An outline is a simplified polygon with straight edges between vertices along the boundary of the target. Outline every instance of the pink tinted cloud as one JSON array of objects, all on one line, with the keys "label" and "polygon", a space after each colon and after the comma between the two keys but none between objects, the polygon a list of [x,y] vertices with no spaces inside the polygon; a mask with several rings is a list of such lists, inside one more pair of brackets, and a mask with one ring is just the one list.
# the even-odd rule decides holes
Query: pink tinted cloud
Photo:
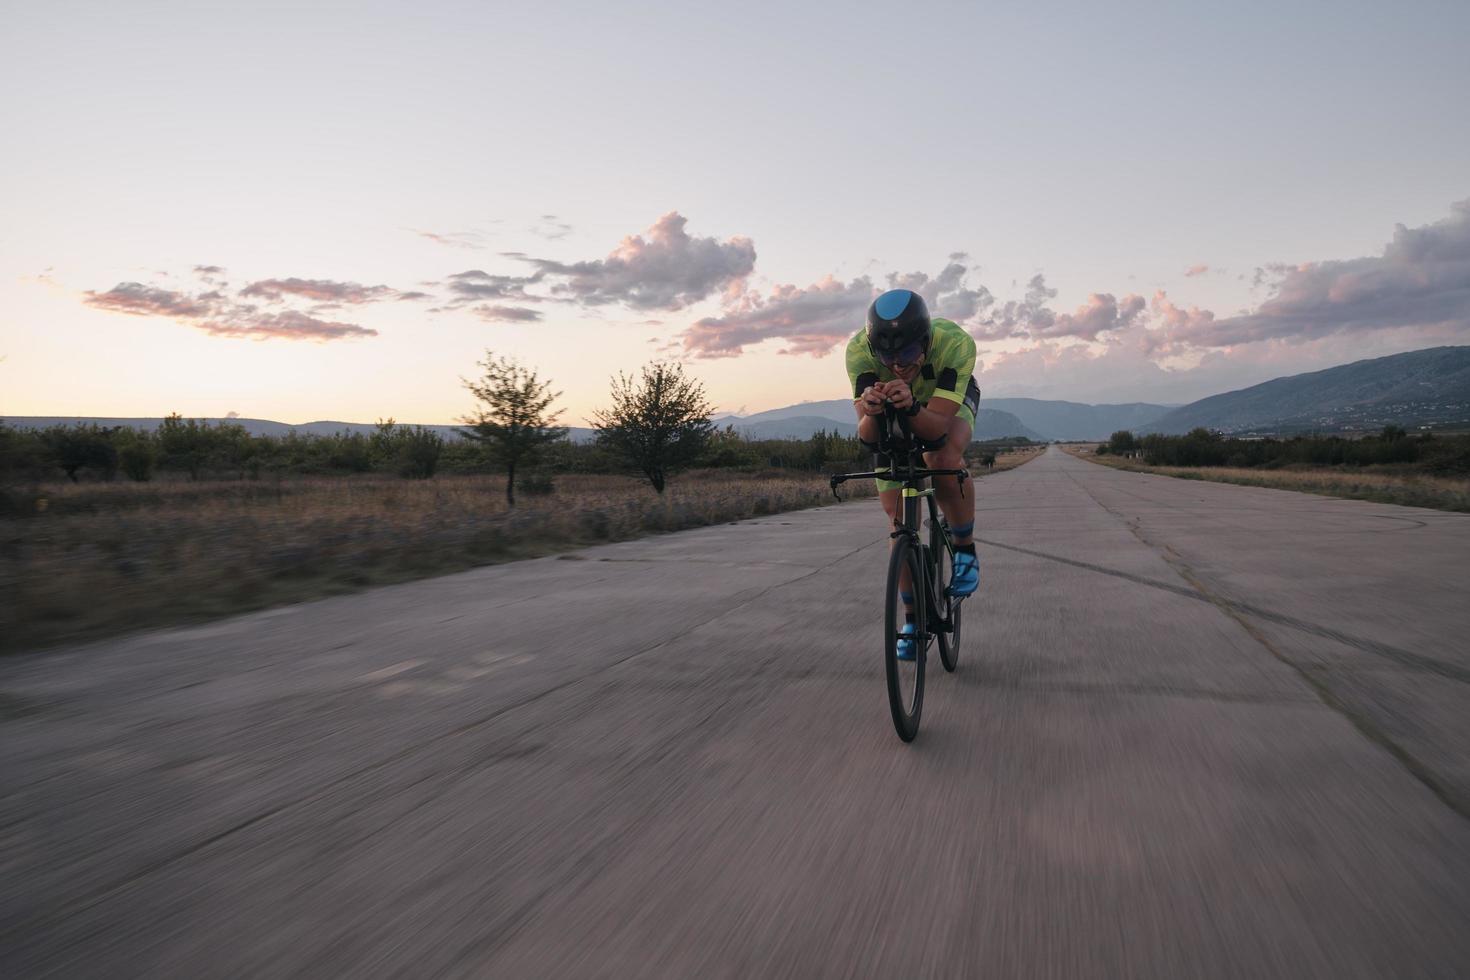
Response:
[{"label": "pink tinted cloud", "polygon": [[1461,337],[1470,334],[1470,200],[1455,203],[1448,218],[1416,229],[1399,225],[1380,256],[1269,267],[1258,271],[1258,283],[1269,274],[1276,277],[1273,294],[1254,311],[1240,316],[1193,322],[1174,328],[1173,341],[1199,348],[1228,347],[1276,339],[1301,341],[1338,334],[1362,334],[1404,328],[1444,328]]},{"label": "pink tinted cloud", "polygon": [[271,339],[307,340],[322,342],[342,339],[377,336],[379,331],[344,322],[323,320],[297,311],[287,311],[275,313],[245,313],[235,311],[226,318],[203,321],[191,324],[214,336],[262,340]]},{"label": "pink tinted cloud", "polygon": [[251,283],[240,291],[241,296],[276,302],[287,296],[294,296],[318,302],[346,303],[355,305],[394,298],[398,293],[385,285],[365,286],[357,283],[307,279],[293,277],[283,279],[268,279]]},{"label": "pink tinted cloud", "polygon": [[872,280],[863,276],[846,283],[829,276],[807,288],[788,284],[775,286],[766,297],[749,291],[729,298],[723,315],[703,318],[680,334],[685,352],[701,358],[738,357],[746,347],[777,339],[786,341],[786,352],[823,356],[862,325],[864,313],[876,291]]},{"label": "pink tinted cloud", "polygon": [[135,282],[122,282],[106,292],[85,291],[82,303],[99,309],[139,316],[159,316],[180,319],[192,319],[211,315],[216,309],[215,293],[191,296],[181,292],[154,287]]},{"label": "pink tinted cloud", "polygon": [[[703,358],[738,356],[746,347],[772,340],[784,341],[781,354],[824,356],[863,327],[867,307],[880,289],[868,275],[844,282],[830,275],[810,286],[776,285],[765,296],[737,284],[722,296],[722,314],[700,319],[680,335],[686,353]],[[965,323],[995,303],[991,292],[982,285],[971,285],[968,280],[971,269],[964,253],[954,253],[936,276],[921,272],[892,273],[885,277],[887,288],[906,288],[922,295],[932,314]]]},{"label": "pink tinted cloud", "polygon": [[485,248],[483,236],[473,232],[461,232],[439,233],[427,231],[416,230],[415,234],[444,246],[461,249],[478,250]]},{"label": "pink tinted cloud", "polygon": [[299,311],[261,312],[254,306],[235,303],[217,289],[193,295],[132,282],[124,282],[103,293],[91,291],[84,293],[83,303],[98,309],[138,316],[167,318],[201,330],[211,335],[236,338],[327,341],[378,335],[376,330],[345,322],[325,320]]},{"label": "pink tinted cloud", "polygon": [[1101,334],[1126,329],[1135,323],[1148,306],[1143,297],[1134,294],[1126,295],[1120,303],[1111,293],[1093,293],[1087,302],[1073,313],[1056,315],[1046,324],[1036,324],[1028,332],[1031,337],[1049,339],[1070,337],[1088,341],[1097,341]]},{"label": "pink tinted cloud", "polygon": [[1207,273],[1210,268],[1207,264],[1197,264],[1189,267],[1184,273],[1184,277],[1195,277]]},{"label": "pink tinted cloud", "polygon": [[482,304],[471,309],[477,316],[484,320],[492,322],[532,322],[540,320],[542,316],[541,312],[530,308],[499,305]]},{"label": "pink tinted cloud", "polygon": [[756,255],[752,240],[738,236],[722,241],[712,237],[694,238],[686,232],[687,219],[673,211],[663,216],[642,235],[629,235],[604,259],[568,263],[517,255],[554,281],[552,293],[591,306],[620,302],[639,311],[678,311],[742,281],[753,271]]}]

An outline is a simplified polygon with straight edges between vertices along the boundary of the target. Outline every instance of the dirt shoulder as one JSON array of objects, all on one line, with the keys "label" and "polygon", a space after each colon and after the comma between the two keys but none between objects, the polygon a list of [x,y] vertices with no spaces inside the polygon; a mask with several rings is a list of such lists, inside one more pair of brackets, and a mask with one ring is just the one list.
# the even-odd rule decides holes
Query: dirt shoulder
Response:
[{"label": "dirt shoulder", "polygon": [[1095,444],[1071,444],[1061,447],[1073,456],[1116,469],[1190,479],[1304,492],[1335,497],[1470,513],[1470,479],[1374,471],[1368,468],[1338,467],[1295,467],[1270,470],[1253,468],[1150,466],[1139,460],[1094,453]]}]

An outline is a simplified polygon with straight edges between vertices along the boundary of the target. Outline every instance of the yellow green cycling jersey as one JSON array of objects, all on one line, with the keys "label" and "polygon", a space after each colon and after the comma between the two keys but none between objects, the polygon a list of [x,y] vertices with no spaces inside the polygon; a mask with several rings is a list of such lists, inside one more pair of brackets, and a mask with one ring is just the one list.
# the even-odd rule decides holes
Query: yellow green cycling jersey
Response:
[{"label": "yellow green cycling jersey", "polygon": [[[960,404],[957,415],[973,427],[980,392],[973,376],[976,354],[974,340],[965,330],[951,320],[936,317],[931,320],[931,339],[928,352],[920,373],[910,385],[915,400],[924,405],[936,397]],[[882,364],[873,353],[867,338],[866,329],[861,329],[853,336],[846,348],[846,365],[854,400],[860,398],[864,390],[877,382],[895,380],[897,375]]]}]

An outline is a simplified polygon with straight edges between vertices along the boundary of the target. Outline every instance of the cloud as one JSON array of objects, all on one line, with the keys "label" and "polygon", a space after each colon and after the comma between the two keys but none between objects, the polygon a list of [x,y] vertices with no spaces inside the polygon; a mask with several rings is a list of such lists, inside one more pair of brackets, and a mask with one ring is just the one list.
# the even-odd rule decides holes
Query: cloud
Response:
[{"label": "cloud", "polygon": [[377,335],[377,331],[350,323],[324,320],[298,311],[263,313],[253,306],[234,303],[217,289],[194,295],[132,282],[124,282],[105,292],[86,291],[82,302],[97,309],[137,316],[162,317],[186,324],[214,336],[262,339],[301,339],[322,341]]},{"label": "cloud", "polygon": [[1400,223],[1380,256],[1318,262],[1274,269],[1279,276],[1272,295],[1251,313],[1219,319],[1202,317],[1170,326],[1171,344],[1199,348],[1219,348],[1279,339],[1302,341],[1340,334],[1358,334],[1404,328],[1445,328],[1459,332],[1470,330],[1470,204],[1470,199],[1453,204],[1449,218],[1411,230]]},{"label": "cloud", "polygon": [[537,273],[527,277],[495,275],[477,269],[449,275],[446,284],[452,295],[451,302],[461,304],[494,299],[515,299],[525,302],[538,302],[539,298],[527,293],[526,286],[541,282],[543,274]]},{"label": "cloud", "polygon": [[1044,274],[1038,272],[1028,282],[1025,297],[1019,301],[1009,301],[1002,305],[994,307],[976,326],[973,332],[978,339],[994,340],[1012,337],[1023,337],[1032,335],[1033,331],[1046,331],[1052,326],[1057,315],[1045,305],[1058,294],[1056,290],[1046,285]]},{"label": "cloud", "polygon": [[233,311],[224,318],[191,324],[214,336],[253,339],[283,339],[325,341],[378,335],[378,331],[349,323],[323,320],[297,311],[287,311],[276,313],[253,313],[241,309]]},{"label": "cloud", "polygon": [[413,301],[433,299],[432,295],[426,292],[420,291],[408,291],[398,293],[395,298],[399,301]]},{"label": "cloud", "polygon": [[417,235],[447,247],[474,250],[479,250],[485,247],[483,236],[473,232],[460,232],[440,233],[418,230],[414,230]]},{"label": "cloud", "polygon": [[33,282],[56,292],[64,291],[62,285],[53,275],[54,267],[48,266],[39,273],[29,276],[22,275],[16,280],[23,283]]},{"label": "cloud", "polygon": [[982,285],[975,288],[968,288],[967,281],[970,270],[966,253],[952,253],[945,268],[934,278],[920,272],[901,274],[890,274],[887,278],[888,288],[905,288],[917,293],[923,297],[932,314],[960,322],[966,321],[993,305],[995,300],[989,289]]},{"label": "cloud", "polygon": [[530,308],[487,304],[474,307],[472,311],[482,319],[494,322],[531,322],[541,320],[542,312]]},{"label": "cloud", "polygon": [[1184,271],[1184,277],[1195,277],[1203,274],[1209,271],[1210,267],[1206,264],[1197,264],[1190,267]]},{"label": "cloud", "polygon": [[356,283],[325,280],[311,280],[293,277],[284,279],[268,279],[251,283],[241,290],[240,295],[244,297],[260,298],[273,302],[279,302],[285,296],[296,296],[319,302],[355,304],[369,303],[393,298],[397,295],[396,291],[384,285],[364,286]]},{"label": "cloud", "polygon": [[662,216],[644,235],[629,235],[604,259],[567,263],[510,253],[553,281],[552,293],[588,306],[621,303],[639,311],[678,311],[743,281],[754,269],[756,254],[752,240],[737,236],[722,242],[713,237],[693,238],[684,230],[688,220],[675,211]]},{"label": "cloud", "polygon": [[196,319],[214,314],[215,304],[208,298],[218,294],[195,297],[181,292],[154,287],[135,282],[123,282],[104,293],[85,291],[83,303],[99,309],[139,316],[159,316],[177,319]]},{"label": "cloud", "polygon": [[825,355],[840,341],[850,337],[864,322],[865,310],[878,290],[866,275],[844,283],[830,276],[810,286],[778,285],[766,296],[746,291],[731,295],[723,316],[702,318],[680,335],[686,352],[702,358],[739,356],[745,347],[774,339],[785,340],[788,346],[783,353]]},{"label": "cloud", "polygon": [[1071,314],[1060,314],[1053,317],[1048,325],[1031,330],[1031,337],[1048,339],[1070,337],[1096,342],[1103,333],[1125,330],[1136,322],[1147,307],[1144,297],[1134,294],[1126,295],[1120,303],[1111,293],[1093,293],[1087,302]]},{"label": "cloud", "polygon": [[559,219],[556,215],[547,214],[540,216],[539,220],[529,229],[530,233],[547,240],[559,240],[568,236],[573,231],[573,226]]},{"label": "cloud", "polygon": [[[725,292],[722,315],[702,318],[680,335],[686,352],[701,358],[737,356],[748,346],[775,339],[787,341],[781,353],[823,356],[865,324],[866,309],[881,288],[867,275],[844,282],[831,275],[809,286],[777,285],[766,296],[745,288],[742,282]],[[905,288],[921,294],[932,314],[964,324],[995,304],[994,296],[984,285],[971,286],[967,280],[971,271],[966,254],[956,251],[936,276],[921,272],[891,273],[885,277],[886,288]]]}]

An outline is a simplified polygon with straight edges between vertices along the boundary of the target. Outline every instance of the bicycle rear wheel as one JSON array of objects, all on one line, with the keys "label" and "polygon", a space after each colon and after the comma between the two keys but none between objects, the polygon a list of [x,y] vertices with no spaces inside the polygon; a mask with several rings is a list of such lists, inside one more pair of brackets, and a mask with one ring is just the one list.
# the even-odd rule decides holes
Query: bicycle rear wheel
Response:
[{"label": "bicycle rear wheel", "polygon": [[[901,535],[893,542],[885,598],[885,644],[884,659],[890,709],[895,728],[901,740],[909,743],[918,732],[924,693],[924,670],[928,641],[925,626],[923,571],[915,542],[907,535]],[[898,660],[899,630],[904,626],[906,609],[902,597],[904,572],[908,574],[915,618],[912,640],[914,651],[914,660]]]},{"label": "bicycle rear wheel", "polygon": [[953,556],[945,544],[948,533],[947,525],[930,524],[930,553],[934,560],[935,606],[952,628],[946,632],[939,623],[933,624],[937,636],[940,659],[947,672],[953,672],[957,669],[961,631],[961,611],[963,600],[950,597],[947,592],[952,576]]}]

